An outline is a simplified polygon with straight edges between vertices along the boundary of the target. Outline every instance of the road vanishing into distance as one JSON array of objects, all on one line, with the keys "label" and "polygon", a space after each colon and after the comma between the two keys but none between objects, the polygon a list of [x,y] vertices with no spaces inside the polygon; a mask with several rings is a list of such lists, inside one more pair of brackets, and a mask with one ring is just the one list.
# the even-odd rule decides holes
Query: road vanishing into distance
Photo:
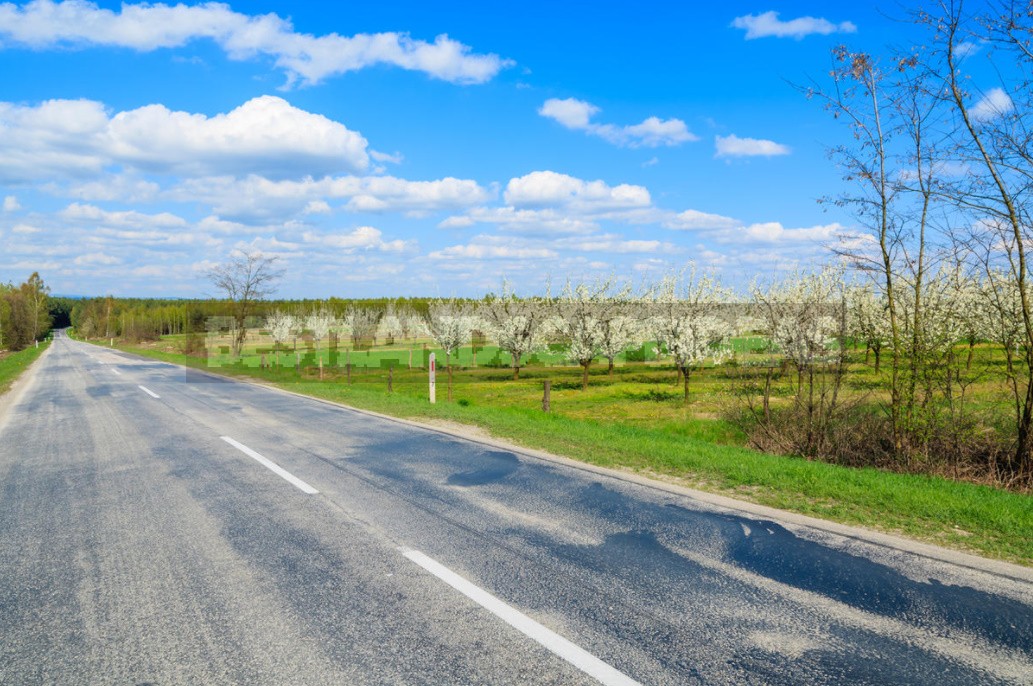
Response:
[{"label": "road vanishing into distance", "polygon": [[424,429],[248,383],[225,380],[58,337],[0,419],[0,684],[830,684],[1033,684],[1033,582],[1018,568],[959,564],[784,519],[728,508],[667,488]]}]

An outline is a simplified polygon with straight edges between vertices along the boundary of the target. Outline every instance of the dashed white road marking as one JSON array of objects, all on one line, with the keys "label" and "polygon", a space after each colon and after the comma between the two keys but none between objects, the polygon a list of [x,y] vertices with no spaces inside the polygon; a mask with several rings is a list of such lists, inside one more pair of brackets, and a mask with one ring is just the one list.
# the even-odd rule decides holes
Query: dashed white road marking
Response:
[{"label": "dashed white road marking", "polygon": [[118,370],[114,368],[111,368],[111,370],[114,374],[119,375],[121,375],[121,372]]},{"label": "dashed white road marking", "polygon": [[494,596],[419,551],[402,548],[401,553],[410,560],[460,592],[533,640],[606,686],[641,686],[640,682],[633,679]]},{"label": "dashed white road marking", "polygon": [[228,436],[222,436],[221,439],[228,443],[269,469],[299,489],[308,494],[317,494],[318,490],[302,480],[298,478],[270,460],[248,447]]},{"label": "dashed white road marking", "polygon": [[160,396],[154,392],[147,388],[141,385],[138,386],[138,387],[153,398],[160,398]]}]

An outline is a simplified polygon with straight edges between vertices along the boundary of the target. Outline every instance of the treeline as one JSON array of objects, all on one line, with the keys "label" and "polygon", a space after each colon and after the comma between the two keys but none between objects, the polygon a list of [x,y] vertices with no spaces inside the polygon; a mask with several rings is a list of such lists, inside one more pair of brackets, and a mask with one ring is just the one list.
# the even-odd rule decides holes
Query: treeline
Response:
[{"label": "treeline", "polygon": [[[233,316],[234,303],[224,300],[199,299],[123,298],[105,296],[71,301],[68,316],[70,325],[86,340],[116,338],[131,341],[158,340],[161,336],[191,333],[205,333],[208,322],[217,317]],[[355,308],[384,311],[392,307],[425,313],[431,300],[426,298],[381,298],[362,300],[338,298],[325,300],[305,299],[290,300],[286,299],[268,300],[257,303],[253,316],[259,320],[278,310],[308,312],[317,309],[325,309],[341,317]]]},{"label": "treeline", "polygon": [[17,351],[25,348],[44,337],[50,332],[52,324],[50,289],[45,284],[39,274],[34,272],[25,282],[17,285],[10,283],[0,283],[0,351],[5,350]]}]

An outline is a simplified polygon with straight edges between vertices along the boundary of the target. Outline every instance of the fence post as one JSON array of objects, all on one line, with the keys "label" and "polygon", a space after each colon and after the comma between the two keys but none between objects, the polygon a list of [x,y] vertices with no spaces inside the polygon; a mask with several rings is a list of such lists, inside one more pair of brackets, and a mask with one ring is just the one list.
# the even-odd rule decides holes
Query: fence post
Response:
[{"label": "fence post", "polygon": [[551,408],[551,380],[544,380],[544,386],[542,404],[542,408],[544,412],[549,412]]},{"label": "fence post", "polygon": [[352,367],[350,362],[349,362],[347,363],[346,364],[346,379],[348,384],[350,385],[351,383],[351,371]]},{"label": "fence post", "polygon": [[322,359],[320,354],[319,361],[319,378],[321,382],[324,378],[323,364]]},{"label": "fence post", "polygon": [[387,386],[388,384],[388,393],[393,393],[393,367],[389,365],[388,372],[389,370]]},{"label": "fence post", "polygon": [[436,404],[436,381],[435,377],[436,375],[435,354],[430,352],[429,359],[429,399],[431,404]]}]

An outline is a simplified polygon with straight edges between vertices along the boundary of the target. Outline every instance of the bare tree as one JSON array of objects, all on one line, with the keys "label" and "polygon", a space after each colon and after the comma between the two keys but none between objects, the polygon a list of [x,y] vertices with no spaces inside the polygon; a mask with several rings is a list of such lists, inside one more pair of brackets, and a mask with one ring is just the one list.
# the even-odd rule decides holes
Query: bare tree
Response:
[{"label": "bare tree", "polygon": [[283,276],[283,271],[275,268],[277,257],[267,257],[256,251],[242,250],[229,258],[226,262],[211,269],[208,274],[213,284],[224,293],[231,305],[234,322],[232,344],[234,356],[241,355],[247,336],[247,318],[253,314],[257,303],[275,291],[275,283]]},{"label": "bare tree", "polygon": [[[1033,53],[1030,48],[1033,31],[1033,12],[1027,3],[992,2],[989,9],[974,17],[963,12],[962,3],[939,2],[933,13],[919,14],[919,21],[929,30],[943,60],[942,76],[947,94],[946,100],[958,124],[957,149],[958,158],[971,172],[950,189],[959,207],[971,214],[974,226],[989,225],[997,242],[989,249],[999,254],[994,263],[1003,265],[1014,286],[1021,315],[1024,379],[1013,387],[1020,396],[1021,411],[1016,426],[1016,448],[1009,468],[1021,478],[1033,477],[1033,306],[1027,254],[1031,244],[1030,230],[1033,225],[1030,208],[1033,197],[1033,106]],[[1008,92],[1001,88],[994,99],[987,91],[974,101],[963,65],[962,44],[983,40],[1004,55],[1013,79]]]},{"label": "bare tree", "polygon": [[795,366],[797,374],[797,390],[793,410],[797,415],[800,432],[799,439],[793,439],[791,449],[805,455],[820,455],[826,450],[830,430],[840,408],[840,389],[846,369],[843,343],[846,333],[846,314],[841,269],[826,268],[814,274],[793,274],[765,289],[755,287],[753,296],[764,312],[772,341],[783,357]]}]

